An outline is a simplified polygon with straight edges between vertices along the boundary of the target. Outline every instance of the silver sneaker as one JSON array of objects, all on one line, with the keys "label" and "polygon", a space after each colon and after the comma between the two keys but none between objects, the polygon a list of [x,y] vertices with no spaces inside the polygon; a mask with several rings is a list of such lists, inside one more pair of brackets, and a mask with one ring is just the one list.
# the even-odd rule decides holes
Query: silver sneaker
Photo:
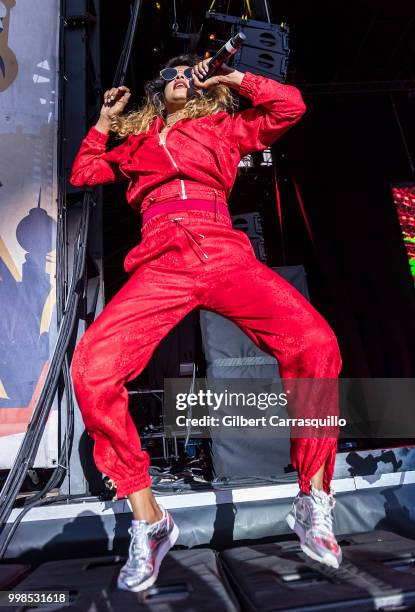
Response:
[{"label": "silver sneaker", "polygon": [[164,516],[157,523],[151,524],[140,520],[136,527],[131,526],[128,530],[131,536],[128,560],[121,569],[117,581],[117,587],[121,589],[136,592],[142,591],[153,585],[158,576],[160,564],[167,553],[174,545],[179,535],[179,530],[171,516],[164,508],[160,506]]},{"label": "silver sneaker", "polygon": [[293,506],[286,518],[287,523],[300,539],[302,551],[313,559],[337,569],[342,561],[342,552],[333,532],[333,518],[332,511],[335,505],[334,490],[330,489],[330,494],[317,489],[312,485],[309,495],[299,492],[293,502]]}]

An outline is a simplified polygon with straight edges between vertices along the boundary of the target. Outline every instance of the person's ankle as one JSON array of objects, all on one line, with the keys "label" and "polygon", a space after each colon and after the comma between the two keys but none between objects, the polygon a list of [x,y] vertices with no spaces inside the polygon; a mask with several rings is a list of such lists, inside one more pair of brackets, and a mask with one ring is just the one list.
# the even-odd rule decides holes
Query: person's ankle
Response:
[{"label": "person's ankle", "polygon": [[133,515],[133,520],[140,521],[145,521],[150,524],[153,524],[160,521],[163,517],[163,513],[160,507],[154,508],[153,507],[149,509],[140,512],[140,516]]},{"label": "person's ankle", "polygon": [[312,489],[320,491],[323,491],[324,489],[323,484],[321,483],[316,483],[311,482],[310,485],[310,494],[312,490]]},{"label": "person's ankle", "polygon": [[158,505],[156,509],[155,507],[153,514],[153,518],[151,522],[154,523],[158,522],[163,518],[164,514],[160,507]]}]

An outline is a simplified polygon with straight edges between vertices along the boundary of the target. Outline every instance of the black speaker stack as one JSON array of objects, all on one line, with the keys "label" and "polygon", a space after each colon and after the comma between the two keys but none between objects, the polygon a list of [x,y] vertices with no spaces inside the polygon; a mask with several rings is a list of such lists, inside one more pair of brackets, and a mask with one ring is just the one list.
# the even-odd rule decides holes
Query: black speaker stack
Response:
[{"label": "black speaker stack", "polygon": [[[212,11],[207,11],[205,18],[205,27],[208,33],[208,51],[215,53],[236,31],[241,31],[248,37],[245,43],[234,56],[233,66],[243,72],[248,71],[263,75],[281,82],[285,81],[287,76],[289,55],[289,28],[287,24],[276,24],[268,22],[242,18]],[[222,32],[219,38],[215,33],[216,27]]]}]

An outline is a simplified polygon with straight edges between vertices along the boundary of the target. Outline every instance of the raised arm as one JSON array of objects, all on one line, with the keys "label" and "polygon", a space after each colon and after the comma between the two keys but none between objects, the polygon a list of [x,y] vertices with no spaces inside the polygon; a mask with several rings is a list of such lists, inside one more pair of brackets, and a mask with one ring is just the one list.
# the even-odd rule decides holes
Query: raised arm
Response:
[{"label": "raised arm", "polygon": [[74,161],[69,181],[74,186],[80,187],[89,186],[118,181],[126,178],[119,169],[119,164],[125,157],[129,144],[128,139],[120,145],[108,152],[106,147],[111,127],[111,119],[123,111],[131,94],[127,87],[121,87],[107,91],[104,95],[104,103],[101,109],[100,117],[96,125],[90,129],[83,141]]},{"label": "raised arm", "polygon": [[119,162],[123,159],[127,149],[128,144],[128,140],[110,151],[107,151],[106,144],[108,140],[109,136],[92,127],[83,141],[74,161],[69,181],[74,186],[78,187],[91,186],[118,181],[126,178],[119,169]]},{"label": "raised arm", "polygon": [[306,107],[299,90],[291,85],[282,84],[269,78],[249,72],[245,72],[238,90],[239,94],[251,100],[252,107],[237,113],[233,116],[232,127],[232,134],[242,157],[250,152],[263,150],[271,145],[302,117],[305,112]]},{"label": "raised arm", "polygon": [[223,83],[234,89],[241,95],[250,99],[253,107],[233,115],[231,126],[232,136],[239,150],[242,157],[250,152],[263,150],[271,145],[289,128],[297,122],[305,112],[306,107],[299,90],[291,85],[285,85],[266,77],[249,72],[243,73],[235,69],[223,64],[216,75],[201,83],[198,77],[206,73],[212,58],[202,61],[193,68],[193,78],[196,87],[207,88],[215,84]]}]

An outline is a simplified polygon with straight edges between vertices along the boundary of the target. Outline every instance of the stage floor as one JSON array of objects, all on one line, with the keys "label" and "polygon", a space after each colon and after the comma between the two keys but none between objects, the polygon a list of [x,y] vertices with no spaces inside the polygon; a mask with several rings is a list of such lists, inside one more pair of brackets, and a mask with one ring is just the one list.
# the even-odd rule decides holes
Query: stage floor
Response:
[{"label": "stage floor", "polygon": [[[245,611],[259,612],[289,610],[305,611],[336,610],[411,610],[415,604],[415,541],[399,537],[389,532],[379,531],[356,534],[341,539],[343,561],[339,569],[329,568],[306,557],[297,543],[291,540],[265,544],[252,544],[231,548],[218,553],[206,548],[171,551],[165,558],[156,584],[146,592],[139,594],[120,591],[116,586],[117,575],[126,557],[116,556],[93,557],[43,563],[35,569],[19,565],[0,566],[0,589],[66,592],[68,604],[64,609],[83,611],[136,609],[161,612],[186,611],[209,612],[213,610],[234,612]],[[59,610],[64,606],[52,606],[47,609]],[[18,610],[27,610],[23,605]]]}]

